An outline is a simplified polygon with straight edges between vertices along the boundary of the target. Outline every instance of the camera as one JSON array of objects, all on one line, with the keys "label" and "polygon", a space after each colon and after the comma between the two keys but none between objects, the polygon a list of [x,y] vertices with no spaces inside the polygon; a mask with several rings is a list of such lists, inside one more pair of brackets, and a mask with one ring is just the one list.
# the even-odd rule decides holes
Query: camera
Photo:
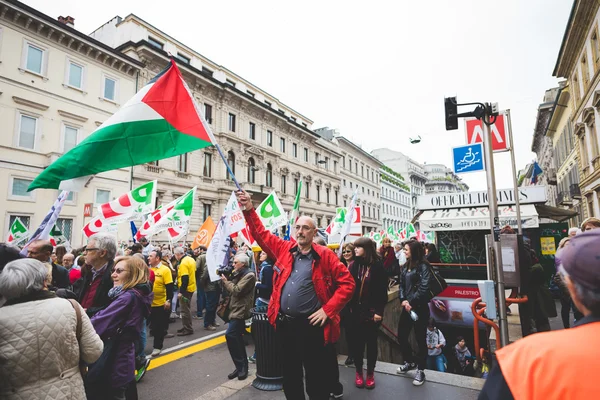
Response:
[{"label": "camera", "polygon": [[231,266],[227,266],[229,265],[217,268],[217,275],[221,276],[221,275],[225,276],[228,280],[230,280],[233,274],[234,268]]}]

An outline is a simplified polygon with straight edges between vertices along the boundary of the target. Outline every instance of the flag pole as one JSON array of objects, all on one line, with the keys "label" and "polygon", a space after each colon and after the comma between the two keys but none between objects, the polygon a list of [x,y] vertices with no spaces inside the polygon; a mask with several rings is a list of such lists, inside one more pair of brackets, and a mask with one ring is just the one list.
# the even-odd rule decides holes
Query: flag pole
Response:
[{"label": "flag pole", "polygon": [[513,143],[513,139],[511,119],[510,109],[506,109],[506,115],[508,123],[508,131],[510,151],[511,159],[512,173],[514,194],[515,200],[517,220],[518,232],[521,236],[522,232],[523,234],[521,215],[520,198],[518,186],[516,166],[515,161],[515,151]]}]

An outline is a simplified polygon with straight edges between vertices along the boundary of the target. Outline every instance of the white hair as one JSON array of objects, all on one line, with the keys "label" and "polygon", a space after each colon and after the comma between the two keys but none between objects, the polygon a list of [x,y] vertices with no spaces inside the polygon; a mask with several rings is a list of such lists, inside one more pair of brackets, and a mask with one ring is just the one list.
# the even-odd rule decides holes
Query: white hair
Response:
[{"label": "white hair", "polygon": [[184,247],[176,247],[174,250],[174,254],[184,254],[185,252],[183,248]]},{"label": "white hair", "polygon": [[48,270],[44,263],[32,258],[26,258],[12,261],[7,264],[0,275],[0,293],[6,300],[17,299],[35,292],[43,290],[48,274]]},{"label": "white hair", "polygon": [[96,244],[96,247],[102,250],[105,250],[107,254],[106,253],[105,260],[112,260],[115,258],[117,251],[117,242],[115,237],[109,234],[105,233],[98,233],[93,235],[89,238],[88,242],[94,240]]},{"label": "white hair", "polygon": [[[595,316],[600,316],[600,288],[592,289],[589,288],[572,279],[570,279],[573,284],[576,296],[579,301]],[[558,272],[562,275],[568,277],[569,275],[564,268],[561,263],[558,268]]]},{"label": "white hair", "polygon": [[247,255],[243,253],[239,253],[234,256],[234,260],[235,260],[239,261],[247,266],[249,266],[250,259]]},{"label": "white hair", "polygon": [[568,232],[569,236],[573,233],[575,233],[577,235],[581,233],[581,229],[577,227],[574,227],[570,228]]}]

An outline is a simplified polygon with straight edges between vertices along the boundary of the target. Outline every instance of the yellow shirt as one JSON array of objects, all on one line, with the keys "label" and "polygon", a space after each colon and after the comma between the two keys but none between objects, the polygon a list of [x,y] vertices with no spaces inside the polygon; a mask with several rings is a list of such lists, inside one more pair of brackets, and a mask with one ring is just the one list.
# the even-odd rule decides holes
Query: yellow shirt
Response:
[{"label": "yellow shirt", "polygon": [[174,282],[172,276],[170,269],[161,263],[156,267],[151,267],[151,268],[155,275],[155,279],[153,287],[154,299],[153,297],[152,307],[156,307],[163,306],[166,302],[167,298],[166,285]]},{"label": "yellow shirt", "polygon": [[181,289],[182,282],[181,277],[187,275],[189,276],[189,279],[187,289],[188,292],[192,293],[196,291],[196,279],[195,275],[196,269],[196,263],[192,257],[188,256],[184,256],[180,261],[178,268],[178,285]]}]

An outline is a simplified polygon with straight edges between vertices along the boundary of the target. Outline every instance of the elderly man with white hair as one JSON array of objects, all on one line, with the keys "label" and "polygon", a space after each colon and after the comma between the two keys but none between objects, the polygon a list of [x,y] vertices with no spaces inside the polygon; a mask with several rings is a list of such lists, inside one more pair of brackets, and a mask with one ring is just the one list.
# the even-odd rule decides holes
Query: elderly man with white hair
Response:
[{"label": "elderly man with white hair", "polygon": [[195,275],[196,269],[196,263],[193,258],[185,254],[185,250],[181,247],[177,247],[174,251],[174,255],[178,262],[177,274],[179,291],[178,296],[180,303],[181,310],[182,328],[177,331],[177,336],[184,336],[193,334],[192,318],[190,308],[191,299],[196,289],[196,279]]},{"label": "elderly man with white hair", "polygon": [[254,299],[254,290],[256,282],[256,276],[249,268],[250,258],[244,253],[239,253],[234,257],[233,264],[233,271],[229,280],[223,273],[221,277],[224,289],[229,293],[230,301],[228,306],[229,314],[229,325],[225,335],[229,352],[236,369],[228,375],[229,380],[237,377],[240,381],[246,379],[248,375],[248,360],[243,339],[243,334],[245,327],[245,320],[250,317]]},{"label": "elderly man with white hair", "polygon": [[[0,383],[0,399],[34,399],[42,398],[63,399],[82,399],[86,397],[82,378],[79,368],[80,359],[89,364],[94,362],[102,355],[103,344],[80,305],[58,297],[48,289],[48,267],[38,260],[30,258],[10,261],[0,274],[0,291],[7,301],[0,311]],[[82,334],[77,334],[79,324]]]},{"label": "elderly man with white hair", "polygon": [[92,270],[82,275],[83,282],[81,291],[78,295],[79,302],[90,317],[107,306],[111,302],[107,292],[113,287],[113,282],[111,276],[117,249],[116,237],[106,233],[98,233],[89,238],[88,243],[84,252],[85,256],[85,263],[91,266]]}]

